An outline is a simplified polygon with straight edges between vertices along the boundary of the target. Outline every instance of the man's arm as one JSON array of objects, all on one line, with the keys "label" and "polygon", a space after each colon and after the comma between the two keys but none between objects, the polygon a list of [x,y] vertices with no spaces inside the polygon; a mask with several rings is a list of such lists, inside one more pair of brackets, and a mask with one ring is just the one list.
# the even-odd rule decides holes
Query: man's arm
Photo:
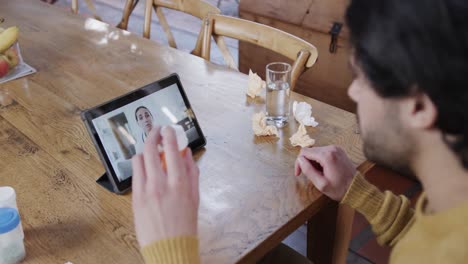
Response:
[{"label": "man's arm", "polygon": [[414,211],[410,206],[409,200],[403,195],[397,196],[389,191],[381,192],[377,187],[366,181],[362,175],[357,173],[347,192],[341,202],[350,206],[362,214],[370,223],[380,245],[385,245],[394,246],[406,232],[413,222],[414,216]]},{"label": "man's arm", "polygon": [[156,263],[167,264],[196,264],[200,263],[199,253],[198,249],[198,238],[195,236],[185,236],[181,237],[165,239],[153,242],[143,247],[141,250],[145,263],[150,264]]},{"label": "man's arm", "polygon": [[[175,263],[182,264],[191,263],[196,264],[201,263],[198,250],[197,225],[199,199],[199,170],[192,157],[190,148],[183,157],[179,151],[174,130],[169,127],[161,129],[155,126],[146,140],[143,153],[135,155],[132,160],[133,175],[132,188],[132,198],[136,233],[143,257],[148,264],[152,263],[169,264]],[[162,168],[158,146],[162,143],[166,159],[167,170]]]},{"label": "man's arm", "polygon": [[388,191],[383,193],[376,187],[365,180],[363,176],[359,174],[343,150],[335,146],[328,146],[326,147],[304,148],[299,155],[296,162],[295,171],[296,176],[303,173],[312,181],[317,189],[332,199],[349,205],[365,216],[372,226],[374,232],[380,244],[393,246],[406,232],[406,231],[412,223],[414,213],[407,198],[403,196],[397,196]]}]

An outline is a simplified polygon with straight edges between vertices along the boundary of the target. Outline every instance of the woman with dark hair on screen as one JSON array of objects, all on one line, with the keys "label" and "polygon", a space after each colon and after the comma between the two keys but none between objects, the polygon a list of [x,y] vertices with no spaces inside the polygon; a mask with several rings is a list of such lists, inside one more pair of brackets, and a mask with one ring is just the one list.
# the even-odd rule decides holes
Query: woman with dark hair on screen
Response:
[{"label": "woman with dark hair on screen", "polygon": [[153,127],[153,116],[152,114],[147,107],[143,106],[139,106],[135,111],[135,118],[137,123],[141,129],[142,130],[142,134],[138,137],[136,139],[136,152],[140,154],[143,150],[143,146],[146,139],[149,133]]}]

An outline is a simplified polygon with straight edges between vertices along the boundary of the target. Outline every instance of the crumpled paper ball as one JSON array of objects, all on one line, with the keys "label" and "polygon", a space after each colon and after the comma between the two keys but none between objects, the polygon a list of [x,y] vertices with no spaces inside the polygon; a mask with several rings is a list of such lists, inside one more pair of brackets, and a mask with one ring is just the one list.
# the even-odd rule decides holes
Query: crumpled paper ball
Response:
[{"label": "crumpled paper ball", "polygon": [[256,136],[273,136],[273,135],[277,137],[279,136],[277,127],[271,125],[267,125],[266,122],[266,117],[264,112],[261,112],[254,114],[252,120],[252,124],[253,130]]},{"label": "crumpled paper ball", "polygon": [[315,140],[309,137],[307,133],[307,131],[304,124],[301,124],[297,132],[290,137],[290,141],[292,146],[309,147],[314,145],[315,144]]},{"label": "crumpled paper ball", "polygon": [[300,102],[294,101],[293,106],[293,113],[295,118],[297,122],[306,126],[310,126],[314,127],[318,126],[319,123],[315,121],[315,119],[312,115],[312,106],[309,104],[305,102]]},{"label": "crumpled paper ball", "polygon": [[249,69],[248,86],[247,95],[252,98],[254,98],[259,95],[260,95],[261,90],[265,88],[266,87],[266,83],[255,73],[254,73],[250,70]]}]

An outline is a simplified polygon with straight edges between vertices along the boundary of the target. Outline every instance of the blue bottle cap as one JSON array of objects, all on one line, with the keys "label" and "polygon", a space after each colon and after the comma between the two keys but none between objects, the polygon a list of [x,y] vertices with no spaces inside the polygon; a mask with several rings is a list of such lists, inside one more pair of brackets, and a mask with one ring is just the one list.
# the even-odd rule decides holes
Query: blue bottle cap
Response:
[{"label": "blue bottle cap", "polygon": [[9,232],[13,230],[18,226],[20,222],[20,218],[17,210],[13,208],[0,208],[0,234],[8,233]]}]

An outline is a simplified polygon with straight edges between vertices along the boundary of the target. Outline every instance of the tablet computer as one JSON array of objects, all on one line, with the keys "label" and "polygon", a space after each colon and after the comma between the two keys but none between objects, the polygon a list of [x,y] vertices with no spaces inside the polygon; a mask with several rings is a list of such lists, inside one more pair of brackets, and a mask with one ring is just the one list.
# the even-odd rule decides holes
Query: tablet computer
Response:
[{"label": "tablet computer", "polygon": [[81,115],[105,168],[108,179],[114,192],[121,194],[130,189],[132,176],[131,158],[137,153],[141,153],[148,133],[155,126],[160,126],[177,124],[183,127],[189,142],[189,147],[193,150],[203,147],[206,143],[204,136],[177,74],[173,74],[167,77],[93,108],[84,111]]}]

